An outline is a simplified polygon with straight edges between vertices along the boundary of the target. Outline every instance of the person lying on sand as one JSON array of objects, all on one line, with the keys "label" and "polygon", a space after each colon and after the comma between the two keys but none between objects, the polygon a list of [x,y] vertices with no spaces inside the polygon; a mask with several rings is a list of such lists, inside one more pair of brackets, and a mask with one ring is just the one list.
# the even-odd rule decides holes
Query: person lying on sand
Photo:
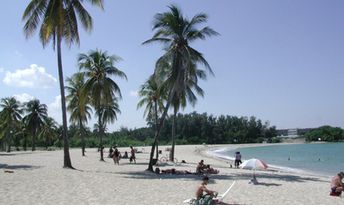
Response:
[{"label": "person lying on sand", "polygon": [[210,174],[218,174],[219,172],[219,170],[213,168],[209,166],[211,165],[206,165],[206,168],[205,168],[203,173]]},{"label": "person lying on sand", "polygon": [[171,169],[167,169],[163,170],[162,169],[160,173],[163,174],[195,174],[187,170],[177,170],[173,168]]},{"label": "person lying on sand", "polygon": [[340,196],[344,190],[344,185],[342,181],[342,180],[344,177],[344,172],[341,172],[339,173],[335,176],[332,178],[331,185],[331,191],[330,195],[333,196]]}]

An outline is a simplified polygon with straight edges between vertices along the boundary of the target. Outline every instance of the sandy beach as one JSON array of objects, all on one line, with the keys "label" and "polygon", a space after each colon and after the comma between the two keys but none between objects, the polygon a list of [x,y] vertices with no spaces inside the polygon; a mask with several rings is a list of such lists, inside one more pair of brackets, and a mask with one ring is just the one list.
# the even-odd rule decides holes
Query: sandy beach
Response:
[{"label": "sandy beach", "polygon": [[[173,205],[182,204],[183,200],[194,196],[194,192],[201,181],[201,176],[195,175],[172,175],[168,174],[158,175],[146,171],[150,147],[139,147],[138,150],[143,152],[137,154],[137,164],[130,164],[128,159],[122,159],[119,166],[114,164],[111,158],[105,158],[105,162],[99,161],[99,154],[96,149],[87,149],[86,157],[81,157],[81,149],[70,149],[73,166],[78,170],[62,169],[63,150],[27,152],[0,153],[0,204],[115,204],[132,205],[136,204],[149,205],[155,204],[159,205],[168,204]],[[229,168],[229,162],[206,155],[207,151],[215,146],[188,145],[176,147],[176,157],[178,161],[185,160],[186,164],[167,164],[159,169],[168,169],[174,167],[178,170],[186,170],[194,172],[198,161],[202,159],[213,167],[220,170],[219,174],[209,176],[211,180],[208,188],[220,192],[224,192],[232,182],[236,180],[236,184],[224,200],[228,204],[311,204],[344,204],[344,198],[329,197],[330,178],[301,174],[286,173],[275,171],[257,171],[259,185],[248,184],[253,171]],[[120,152],[129,151],[129,148],[120,148]],[[163,151],[162,156],[166,155],[165,147],[160,147]],[[13,171],[13,173],[4,172],[8,170]]]}]

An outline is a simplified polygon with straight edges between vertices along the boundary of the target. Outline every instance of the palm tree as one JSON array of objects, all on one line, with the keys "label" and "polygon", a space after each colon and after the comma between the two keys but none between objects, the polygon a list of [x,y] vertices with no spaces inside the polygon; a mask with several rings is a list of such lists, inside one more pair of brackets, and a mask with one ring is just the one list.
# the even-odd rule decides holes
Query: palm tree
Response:
[{"label": "palm tree", "polygon": [[190,71],[186,71],[194,66],[193,65],[203,64],[208,71],[213,74],[209,64],[204,58],[202,54],[190,46],[190,43],[200,39],[203,40],[207,37],[219,34],[209,27],[204,27],[201,29],[197,29],[198,25],[207,21],[207,15],[203,13],[197,14],[190,20],[184,17],[183,16],[179,8],[173,5],[169,6],[170,11],[168,12],[156,14],[153,23],[153,29],[155,33],[152,38],[142,44],[146,44],[154,42],[161,42],[165,47],[165,54],[159,58],[156,64],[156,69],[163,67],[167,64],[170,64],[171,72],[166,81],[168,84],[168,99],[163,113],[160,120],[158,128],[156,131],[155,136],[150,155],[150,162],[147,170],[153,171],[153,156],[155,145],[159,137],[162,125],[174,96],[181,96],[180,92],[185,86],[185,77]]},{"label": "palm tree", "polygon": [[36,136],[44,125],[44,121],[47,117],[47,105],[43,104],[41,104],[39,100],[35,99],[25,103],[25,110],[27,114],[23,119],[28,131],[29,131],[32,136],[32,151],[35,151]]},{"label": "palm tree", "polygon": [[0,113],[0,136],[5,136],[6,138],[7,143],[8,147],[7,152],[10,152],[11,148],[11,140],[12,134],[15,134],[14,131],[19,125],[20,121],[22,118],[23,111],[19,102],[13,97],[9,97],[5,98],[1,98],[0,108],[1,106],[2,110]]},{"label": "palm tree", "polygon": [[[117,76],[122,78],[127,79],[126,74],[113,65],[121,59],[115,55],[109,56],[107,53],[100,50],[91,51],[87,54],[80,54],[78,59],[79,65],[80,70],[85,74],[86,80],[84,88],[90,97],[92,106],[93,106],[96,112],[96,116],[98,117],[98,125],[102,128],[106,123],[111,122],[111,117],[105,117],[102,115],[105,115],[104,110],[117,104],[117,99],[121,99],[121,94],[120,89],[116,82],[110,77]],[[103,161],[102,136],[104,132],[104,129],[99,129],[99,134],[100,140],[99,147],[101,150],[101,156],[100,160]]]},{"label": "palm tree", "polygon": [[[171,150],[170,159],[172,161],[174,160],[175,148],[176,122],[176,116],[180,108],[185,108],[188,102],[194,107],[197,101],[197,98],[195,94],[196,94],[202,97],[204,96],[204,92],[197,84],[198,79],[200,79],[205,80],[207,76],[206,77],[206,72],[203,70],[198,69],[195,64],[192,63],[188,69],[185,71],[187,71],[185,76],[184,77],[184,82],[185,80],[184,87],[179,88],[178,92],[176,92],[172,99],[172,103],[171,104],[173,108],[172,131],[172,146]],[[168,81],[167,84],[169,84]]]},{"label": "palm tree", "polygon": [[87,119],[92,117],[91,116],[90,112],[92,111],[90,105],[89,106],[90,100],[90,99],[89,95],[85,94],[84,87],[85,84],[84,73],[77,73],[72,76],[72,78],[67,78],[67,82],[70,86],[66,86],[67,92],[68,93],[67,98],[68,103],[69,101],[67,108],[70,113],[71,113],[70,118],[71,122],[79,125],[79,133],[81,138],[82,150],[82,156],[85,156],[85,152],[84,125],[89,120]]},{"label": "palm tree", "polygon": [[47,116],[45,119],[44,119],[42,128],[39,134],[39,138],[44,139],[45,141],[46,149],[48,149],[48,146],[52,144],[53,140],[57,138],[58,132],[57,133],[58,126],[57,122],[52,118]]},{"label": "palm tree", "polygon": [[[141,88],[139,92],[139,97],[141,98],[137,105],[137,110],[145,105],[146,105],[144,113],[144,116],[146,116],[146,120],[151,122],[154,121],[154,129],[156,130],[158,126],[158,118],[160,112],[161,114],[164,108],[163,103],[163,102],[166,98],[163,87],[159,81],[155,76],[156,75],[152,75],[141,87]],[[157,141],[156,148],[156,159],[158,159],[158,143]]]},{"label": "palm tree", "polygon": [[64,142],[64,168],[73,168],[72,165],[69,152],[69,146],[67,132],[67,124],[66,109],[64,87],[63,71],[62,64],[61,43],[63,39],[69,45],[75,43],[79,44],[78,23],[79,21],[86,31],[92,31],[92,18],[82,4],[86,1],[103,9],[103,0],[32,0],[25,9],[22,20],[25,21],[24,31],[27,38],[32,36],[37,29],[38,31],[39,23],[42,22],[38,33],[44,48],[51,40],[54,48],[57,47],[57,55],[59,79],[60,86],[61,102],[62,115],[63,129],[62,133]]}]

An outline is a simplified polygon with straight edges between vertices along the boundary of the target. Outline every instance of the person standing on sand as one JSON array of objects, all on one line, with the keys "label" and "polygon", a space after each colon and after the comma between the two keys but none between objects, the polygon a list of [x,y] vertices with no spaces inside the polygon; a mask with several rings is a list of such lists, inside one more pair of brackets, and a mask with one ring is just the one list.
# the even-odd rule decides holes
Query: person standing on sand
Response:
[{"label": "person standing on sand", "polygon": [[241,155],[240,152],[236,152],[235,155],[235,167],[238,168],[240,167],[238,166],[242,163],[241,159]]},{"label": "person standing on sand", "polygon": [[344,172],[341,172],[339,173],[335,176],[332,178],[331,183],[331,190],[330,195],[333,196],[341,196],[341,195],[344,190],[344,185],[342,181],[344,177]]},{"label": "person standing on sand", "polygon": [[119,165],[120,156],[120,152],[118,150],[116,146],[113,152],[113,156],[114,164],[118,164]]},{"label": "person standing on sand", "polygon": [[131,146],[130,145],[131,150],[130,163],[133,162],[136,164],[136,162],[135,149]]}]

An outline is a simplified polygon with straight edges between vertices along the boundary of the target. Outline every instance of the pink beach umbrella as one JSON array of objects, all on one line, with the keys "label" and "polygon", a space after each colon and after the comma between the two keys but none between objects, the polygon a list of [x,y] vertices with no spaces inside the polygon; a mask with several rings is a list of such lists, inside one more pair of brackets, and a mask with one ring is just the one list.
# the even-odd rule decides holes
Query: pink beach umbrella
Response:
[{"label": "pink beach umbrella", "polygon": [[261,169],[267,169],[268,167],[268,166],[264,161],[257,159],[253,158],[248,160],[247,160],[243,162],[240,166],[242,169],[254,169],[252,170]]},{"label": "pink beach umbrella", "polygon": [[247,160],[243,162],[240,166],[243,169],[252,169],[253,171],[253,177],[250,181],[250,183],[257,184],[258,184],[258,182],[256,178],[255,171],[257,169],[267,169],[268,167],[268,166],[264,161],[257,159],[253,158],[248,160]]}]

